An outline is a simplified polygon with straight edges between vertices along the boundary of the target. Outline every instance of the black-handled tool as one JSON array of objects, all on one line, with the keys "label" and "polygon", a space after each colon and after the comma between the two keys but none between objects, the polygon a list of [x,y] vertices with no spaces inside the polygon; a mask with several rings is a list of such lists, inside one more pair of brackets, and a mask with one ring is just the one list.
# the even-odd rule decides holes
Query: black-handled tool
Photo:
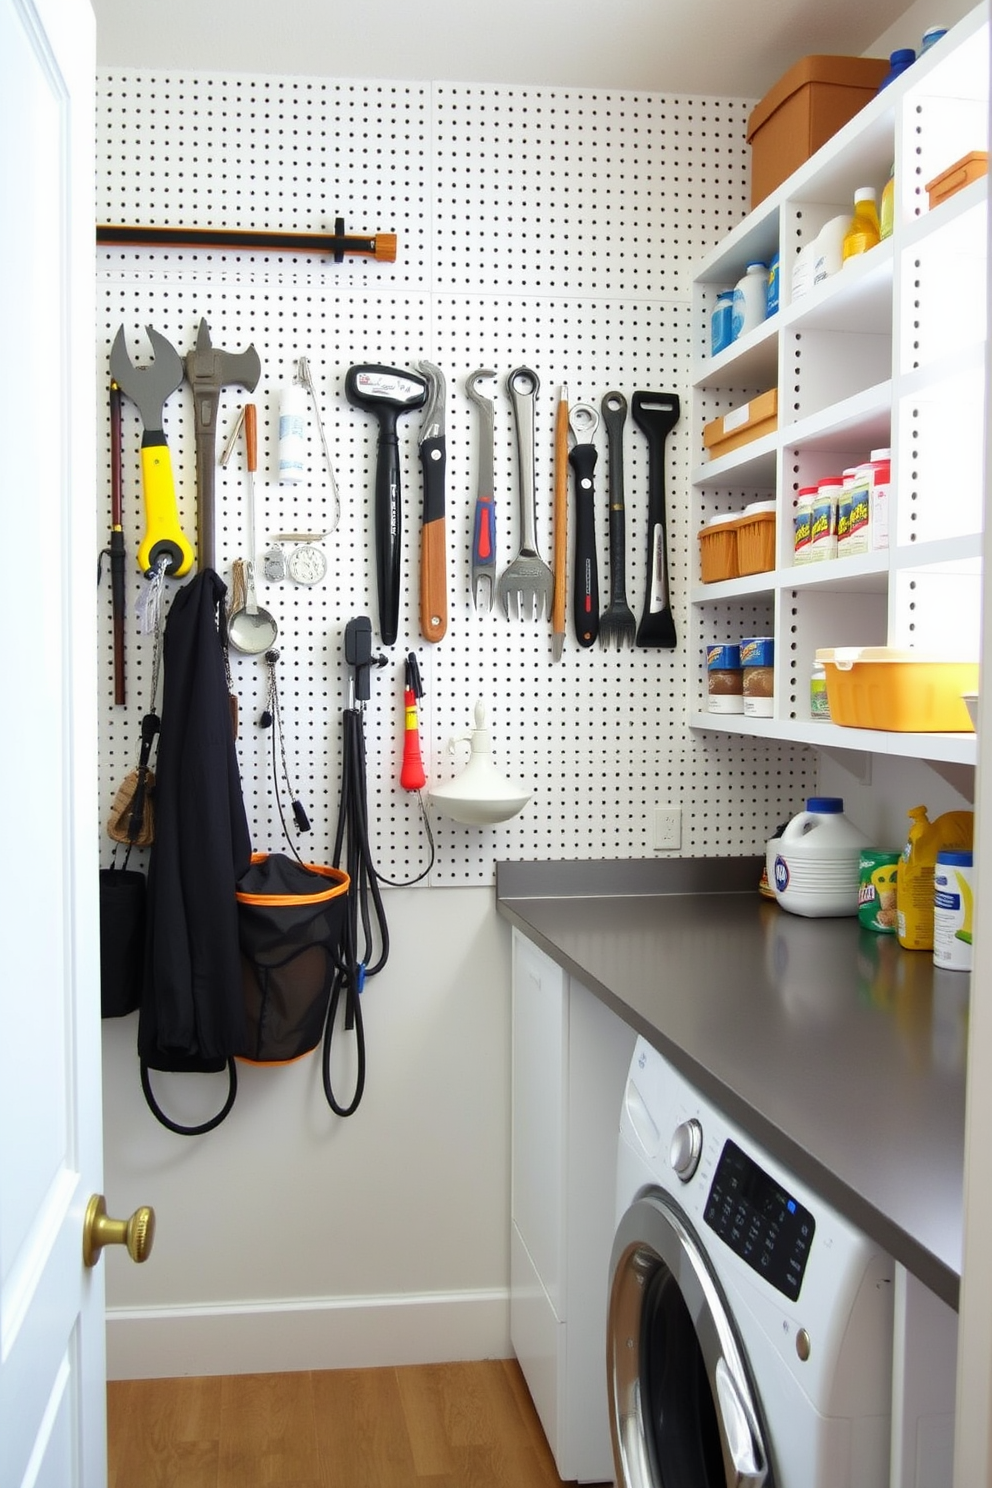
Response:
[{"label": "black-handled tool", "polygon": [[674,649],[677,644],[676,628],[670,606],[665,505],[665,447],[667,435],[677,425],[680,415],[680,401],[676,394],[638,391],[633,394],[631,405],[632,418],[648,439],[649,468],[647,581],[643,612],[636,636],[636,646]]},{"label": "black-handled tool", "polygon": [[595,533],[594,477],[598,456],[593,440],[599,422],[599,414],[592,405],[580,402],[571,406],[569,413],[569,426],[575,442],[569,453],[569,462],[575,474],[575,510],[576,514],[573,571],[573,621],[577,642],[582,647],[592,647],[599,635],[599,605],[598,566]]},{"label": "black-handled tool", "polygon": [[426,380],[414,373],[382,365],[351,366],[346,375],[345,390],[349,403],[375,415],[379,425],[374,502],[374,521],[379,630],[383,644],[392,645],[397,640],[398,624],[402,521],[399,451],[397,433],[398,418],[404,413],[421,407],[427,398],[428,386]]},{"label": "black-handled tool", "polygon": [[600,641],[603,648],[608,650],[614,641],[618,651],[635,644],[636,620],[627,602],[625,583],[626,528],[623,461],[623,435],[627,412],[627,400],[619,391],[612,391],[603,396],[601,406],[608,442],[609,468],[609,521],[610,601],[600,618]]}]

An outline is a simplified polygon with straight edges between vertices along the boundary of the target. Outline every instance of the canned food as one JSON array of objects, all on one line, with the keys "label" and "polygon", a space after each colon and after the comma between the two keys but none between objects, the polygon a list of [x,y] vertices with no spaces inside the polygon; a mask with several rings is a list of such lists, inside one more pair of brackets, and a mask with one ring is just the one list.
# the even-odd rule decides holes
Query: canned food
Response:
[{"label": "canned food", "polygon": [[896,889],[898,867],[901,853],[862,849],[860,856],[858,906],[858,917],[862,926],[878,933],[895,934],[897,926]]}]

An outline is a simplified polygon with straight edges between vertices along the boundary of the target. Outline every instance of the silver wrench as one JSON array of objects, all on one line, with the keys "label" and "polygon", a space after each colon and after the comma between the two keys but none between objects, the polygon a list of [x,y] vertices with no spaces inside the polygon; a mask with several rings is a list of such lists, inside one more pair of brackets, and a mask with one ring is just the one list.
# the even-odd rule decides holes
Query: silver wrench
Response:
[{"label": "silver wrench", "polygon": [[477,491],[473,521],[471,582],[473,599],[476,611],[491,611],[495,595],[495,573],[496,569],[494,487],[494,401],[479,392],[477,384],[480,380],[495,377],[495,371],[482,368],[466,378],[465,392],[479,410],[478,462]]},{"label": "silver wrench", "polygon": [[527,367],[519,367],[508,375],[507,384],[513,408],[517,444],[521,531],[521,540],[516,558],[499,578],[497,593],[508,619],[512,615],[511,601],[516,600],[516,617],[541,619],[550,616],[554,584],[552,571],[538,552],[536,531],[535,424],[534,404],[539,387],[537,375]]}]

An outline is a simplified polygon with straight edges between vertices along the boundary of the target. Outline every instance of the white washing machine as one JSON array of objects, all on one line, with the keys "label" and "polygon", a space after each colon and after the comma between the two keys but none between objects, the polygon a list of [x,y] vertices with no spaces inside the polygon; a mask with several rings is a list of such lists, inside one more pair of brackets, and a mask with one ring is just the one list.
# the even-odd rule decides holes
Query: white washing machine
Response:
[{"label": "white washing machine", "polygon": [[612,1251],[608,1329],[608,1392],[618,1488],[885,1488],[889,1480],[894,1267],[890,1258],[766,1154],[696,1091],[652,1046],[639,1039],[631,1064],[622,1108],[618,1160],[618,1226]]}]

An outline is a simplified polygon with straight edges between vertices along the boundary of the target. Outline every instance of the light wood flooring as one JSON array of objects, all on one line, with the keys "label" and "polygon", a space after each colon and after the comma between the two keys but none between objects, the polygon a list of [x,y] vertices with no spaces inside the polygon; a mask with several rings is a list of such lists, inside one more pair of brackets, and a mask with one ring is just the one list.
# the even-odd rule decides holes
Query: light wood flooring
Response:
[{"label": "light wood flooring", "polygon": [[562,1488],[551,1454],[516,1360],[390,1368],[112,1382],[108,1384],[109,1488]]}]

